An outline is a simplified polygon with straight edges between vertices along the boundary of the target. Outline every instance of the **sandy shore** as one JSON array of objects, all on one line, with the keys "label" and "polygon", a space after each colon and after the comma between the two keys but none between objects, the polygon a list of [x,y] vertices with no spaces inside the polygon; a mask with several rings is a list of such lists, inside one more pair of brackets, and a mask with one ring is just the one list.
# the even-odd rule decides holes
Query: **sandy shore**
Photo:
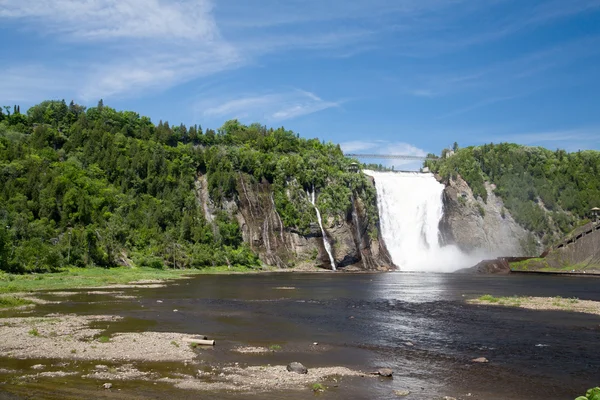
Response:
[{"label": "sandy shore", "polygon": [[43,318],[25,317],[0,319],[0,326],[0,353],[7,357],[40,359],[49,358],[97,360],[181,361],[191,361],[195,356],[195,352],[183,340],[194,340],[194,335],[164,332],[118,333],[109,338],[100,336],[104,329],[90,328],[89,324],[103,325],[120,320],[120,317],[110,316],[85,316],[52,314]]},{"label": "sandy shore", "polygon": [[[288,372],[285,365],[245,366],[236,363],[205,365],[193,375],[186,371],[201,364],[202,348],[189,345],[197,336],[172,332],[117,333],[109,337],[100,335],[110,324],[120,321],[122,317],[107,315],[84,316],[71,314],[49,314],[43,317],[17,317],[0,319],[0,353],[4,357],[18,359],[31,359],[39,363],[30,367],[30,371],[1,370],[0,375],[12,375],[9,381],[20,382],[59,378],[69,376],[75,379],[92,379],[100,382],[115,382],[133,380],[160,382],[171,384],[180,389],[207,391],[225,390],[240,392],[260,392],[282,390],[311,390],[313,384],[335,385],[343,377],[371,377],[362,372],[338,366],[310,368],[307,375]],[[238,347],[230,350],[235,354],[268,353],[270,349],[263,347]],[[155,369],[156,362],[176,363],[177,367],[160,372]],[[83,367],[82,361],[90,366]]]}]

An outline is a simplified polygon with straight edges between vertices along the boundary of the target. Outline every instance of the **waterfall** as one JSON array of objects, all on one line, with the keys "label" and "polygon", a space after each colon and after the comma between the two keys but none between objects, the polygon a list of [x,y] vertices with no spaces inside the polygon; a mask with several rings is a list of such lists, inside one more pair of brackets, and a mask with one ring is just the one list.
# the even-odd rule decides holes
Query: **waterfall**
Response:
[{"label": "waterfall", "polygon": [[332,270],[336,270],[335,260],[332,254],[332,249],[322,223],[322,220],[320,212],[316,205],[315,196],[314,185],[312,191],[310,195],[307,189],[307,195],[316,212],[318,222],[322,233],[324,246],[329,258],[331,264]]},{"label": "waterfall", "polygon": [[374,178],[377,192],[377,200],[380,218],[381,233],[393,262],[402,270],[407,271],[448,272],[473,265],[473,259],[460,251],[457,246],[440,246],[440,240],[439,223],[443,215],[443,205],[442,198],[444,185],[438,182],[432,174],[428,174],[405,172],[400,173],[386,172],[363,171]]}]

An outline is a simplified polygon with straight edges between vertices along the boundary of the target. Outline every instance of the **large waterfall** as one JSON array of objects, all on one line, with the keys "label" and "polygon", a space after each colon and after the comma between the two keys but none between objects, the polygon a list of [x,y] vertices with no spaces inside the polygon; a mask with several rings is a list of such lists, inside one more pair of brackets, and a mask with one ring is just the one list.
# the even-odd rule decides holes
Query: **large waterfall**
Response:
[{"label": "large waterfall", "polygon": [[377,191],[377,199],[380,218],[381,233],[394,263],[403,271],[441,271],[448,272],[474,265],[472,260],[455,246],[442,246],[440,242],[439,223],[443,215],[443,207],[442,196],[444,185],[438,182],[432,174],[404,172],[386,172],[364,171],[374,178]]}]

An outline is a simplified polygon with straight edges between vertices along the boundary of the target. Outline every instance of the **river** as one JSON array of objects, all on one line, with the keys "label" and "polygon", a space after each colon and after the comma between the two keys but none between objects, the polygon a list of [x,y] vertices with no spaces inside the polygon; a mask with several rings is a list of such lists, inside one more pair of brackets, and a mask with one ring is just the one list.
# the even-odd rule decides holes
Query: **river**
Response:
[{"label": "river", "polygon": [[[486,294],[498,295],[558,296],[600,301],[597,278],[530,275],[491,276],[411,273],[364,274],[308,274],[274,273],[249,275],[202,275],[154,289],[126,289],[127,293],[139,296],[134,299],[107,299],[84,293],[69,297],[63,303],[37,306],[34,313],[41,316],[50,313],[113,314],[125,317],[122,321],[111,324],[106,333],[146,330],[204,334],[216,340],[217,346],[198,352],[202,362],[209,365],[239,362],[243,365],[278,365],[298,361],[310,368],[337,365],[365,371],[387,366],[394,370],[394,379],[349,377],[342,379],[338,386],[330,385],[319,397],[330,399],[398,399],[397,391],[411,391],[405,399],[432,399],[450,396],[460,399],[513,400],[572,399],[590,387],[600,384],[600,316],[558,311],[538,311],[501,307],[468,305],[464,300]],[[75,377],[66,377],[52,380],[20,383],[18,388],[5,378],[0,387],[0,398],[77,398],[77,393],[118,398],[183,398],[198,399],[219,398],[302,399],[314,396],[310,390],[249,394],[196,392],[143,381],[122,382],[118,392],[89,392],[99,383]],[[264,354],[240,354],[230,351],[239,346],[275,346],[277,351]],[[0,357],[0,367],[27,368],[40,360],[13,360]],[[477,365],[469,360],[485,356],[490,363]],[[177,367],[165,364],[153,366],[157,370]]]}]

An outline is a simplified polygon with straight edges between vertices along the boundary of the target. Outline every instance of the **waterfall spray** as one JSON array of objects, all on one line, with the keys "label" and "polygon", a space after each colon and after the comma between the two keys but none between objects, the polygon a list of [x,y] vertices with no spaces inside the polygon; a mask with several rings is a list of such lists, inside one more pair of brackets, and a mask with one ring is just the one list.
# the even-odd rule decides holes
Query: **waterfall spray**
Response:
[{"label": "waterfall spray", "polygon": [[332,254],[332,249],[322,223],[322,220],[320,212],[316,205],[315,196],[315,190],[313,185],[312,191],[310,194],[307,190],[307,195],[316,212],[318,222],[322,233],[324,246],[329,258],[331,264],[332,270],[336,270],[335,260]]},{"label": "waterfall spray", "polygon": [[455,246],[441,246],[439,238],[439,223],[443,215],[443,206],[442,197],[444,185],[438,182],[432,174],[412,173],[398,173],[363,171],[374,178],[377,192],[377,200],[380,217],[381,232],[393,261],[401,270],[410,271],[439,271],[448,272],[473,265],[474,259],[463,253]]}]

